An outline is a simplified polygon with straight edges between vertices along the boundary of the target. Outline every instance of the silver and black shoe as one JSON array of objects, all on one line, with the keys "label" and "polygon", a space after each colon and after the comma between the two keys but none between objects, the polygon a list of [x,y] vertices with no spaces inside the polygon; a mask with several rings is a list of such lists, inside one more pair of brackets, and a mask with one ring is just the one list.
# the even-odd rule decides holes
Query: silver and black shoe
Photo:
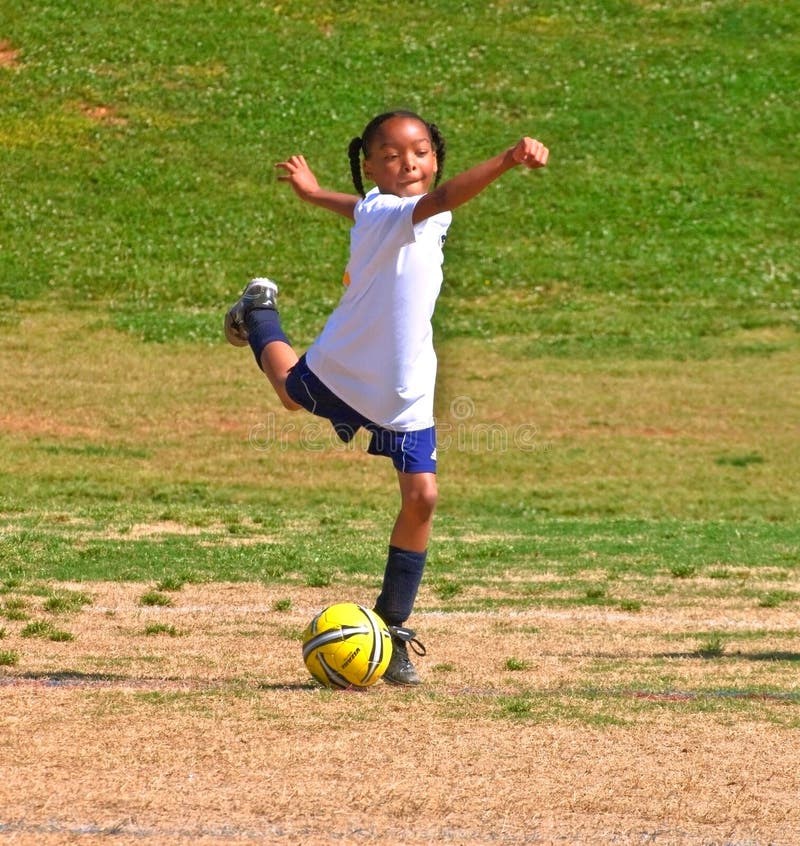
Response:
[{"label": "silver and black shoe", "polygon": [[230,308],[225,317],[224,324],[224,331],[227,339],[233,346],[246,346],[248,342],[248,332],[245,321],[248,313],[255,309],[277,309],[278,286],[271,280],[267,278],[255,278],[248,283],[238,301]]}]

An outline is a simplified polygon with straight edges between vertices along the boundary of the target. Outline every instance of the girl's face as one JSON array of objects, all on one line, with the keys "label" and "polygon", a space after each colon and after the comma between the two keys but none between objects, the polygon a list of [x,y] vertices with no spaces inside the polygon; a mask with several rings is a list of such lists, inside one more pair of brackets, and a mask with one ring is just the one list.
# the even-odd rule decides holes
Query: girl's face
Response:
[{"label": "girl's face", "polygon": [[364,176],[375,183],[381,192],[403,197],[415,196],[427,193],[435,177],[437,169],[436,154],[427,127],[417,119],[399,116],[388,119],[380,125],[367,151],[363,166]]}]

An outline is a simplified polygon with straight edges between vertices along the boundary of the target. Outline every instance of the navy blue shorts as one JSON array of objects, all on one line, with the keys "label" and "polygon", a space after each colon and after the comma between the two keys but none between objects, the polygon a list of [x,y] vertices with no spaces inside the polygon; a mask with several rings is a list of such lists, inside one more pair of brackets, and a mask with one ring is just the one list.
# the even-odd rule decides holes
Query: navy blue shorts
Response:
[{"label": "navy blue shorts", "polygon": [[374,423],[344,402],[324,385],[309,368],[304,354],[289,373],[286,382],[287,393],[294,401],[313,414],[330,420],[339,438],[346,443],[350,442],[361,427],[372,434],[368,450],[369,454],[391,458],[394,466],[399,472],[409,473],[436,472],[436,436],[435,427],[409,432],[400,432],[387,429]]}]

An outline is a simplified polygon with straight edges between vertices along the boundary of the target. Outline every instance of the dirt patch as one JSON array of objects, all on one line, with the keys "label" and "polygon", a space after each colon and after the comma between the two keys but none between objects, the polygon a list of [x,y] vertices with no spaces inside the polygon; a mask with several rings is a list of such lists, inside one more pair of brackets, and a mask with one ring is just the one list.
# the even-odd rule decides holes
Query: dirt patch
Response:
[{"label": "dirt patch", "polygon": [[90,104],[85,102],[80,104],[80,111],[89,119],[97,123],[112,126],[126,126],[129,122],[127,118],[120,116],[116,108],[112,106],[100,104]]},{"label": "dirt patch", "polygon": [[19,66],[19,62],[20,50],[15,48],[9,40],[4,39],[0,39],[0,67],[9,68],[15,68]]},{"label": "dirt patch", "polygon": [[99,435],[97,430],[87,426],[66,424],[56,416],[44,414],[38,416],[15,413],[7,413],[0,416],[0,431],[10,433],[37,436],[64,437],[72,438],[77,437],[90,437]]},{"label": "dirt patch", "polygon": [[[781,609],[741,608],[732,601],[687,603],[629,614],[597,608],[440,613],[426,587],[413,622],[429,653],[417,661],[426,683],[413,691],[380,684],[364,692],[329,692],[312,683],[301,662],[298,635],[313,612],[341,597],[341,590],[249,584],[185,585],[168,608],[141,607],[142,584],[59,584],[59,588],[90,593],[94,602],[76,614],[58,615],[53,623],[75,634],[72,642],[19,638],[22,622],[6,621],[2,649],[19,652],[19,663],[1,671],[0,833],[19,845],[82,842],[151,843],[434,844],[610,843],[619,844],[791,844],[799,828],[800,751],[792,741],[800,720],[794,616]],[[702,658],[691,635],[712,625],[727,633],[726,649],[718,659]]]}]

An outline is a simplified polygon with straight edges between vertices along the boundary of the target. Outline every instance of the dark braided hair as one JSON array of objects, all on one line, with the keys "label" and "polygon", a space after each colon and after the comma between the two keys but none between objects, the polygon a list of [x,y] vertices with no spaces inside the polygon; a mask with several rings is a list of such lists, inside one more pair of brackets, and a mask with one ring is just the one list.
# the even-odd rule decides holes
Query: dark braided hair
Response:
[{"label": "dark braided hair", "polygon": [[366,157],[370,146],[380,126],[390,118],[399,117],[411,118],[420,121],[428,130],[437,157],[437,172],[435,176],[434,185],[438,185],[442,175],[446,152],[445,139],[436,125],[428,122],[414,112],[401,109],[383,113],[375,117],[368,123],[360,137],[356,137],[351,140],[348,147],[348,153],[353,183],[356,190],[361,196],[365,196],[362,178],[361,161],[361,152]]}]

